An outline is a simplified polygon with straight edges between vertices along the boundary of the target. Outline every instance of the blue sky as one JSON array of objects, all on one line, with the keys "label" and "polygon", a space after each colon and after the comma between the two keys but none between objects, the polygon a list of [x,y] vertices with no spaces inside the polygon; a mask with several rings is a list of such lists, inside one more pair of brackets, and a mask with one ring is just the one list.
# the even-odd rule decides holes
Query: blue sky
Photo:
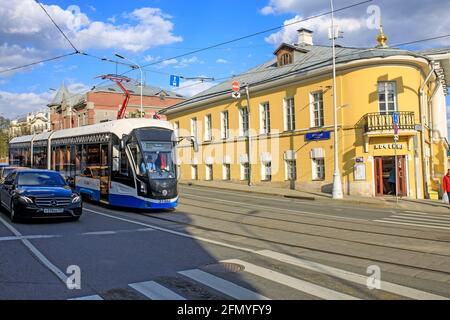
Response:
[{"label": "blue sky", "polygon": [[[114,52],[119,53],[141,64],[149,63],[174,56],[297,20],[329,10],[329,0],[196,0],[192,1],[170,0],[141,1],[137,0],[117,1],[72,0],[68,1],[44,0],[45,7],[80,50],[97,56],[115,59]],[[326,32],[330,19],[326,16],[210,50],[149,67],[145,74],[147,83],[169,89],[169,73],[189,77],[203,76],[221,78],[244,71],[271,58],[274,48],[282,41],[294,41],[296,28],[306,27],[314,31],[314,42],[318,44],[328,44]],[[341,45],[373,47],[378,30],[367,25],[371,10],[368,6],[375,5],[381,10],[384,28],[390,43],[401,43],[450,33],[450,22],[446,14],[450,9],[449,1],[441,0],[422,1],[411,0],[406,7],[404,1],[377,0],[337,13],[336,20],[344,31],[344,39],[340,40]],[[43,109],[54,93],[49,88],[57,89],[63,80],[72,91],[84,92],[100,81],[94,77],[107,73],[115,73],[117,65],[82,56],[73,56],[19,71],[0,75],[0,113],[11,118],[32,111]],[[57,31],[34,0],[0,0],[0,57],[0,70],[69,52],[72,48]],[[207,88],[214,83],[197,84],[193,81],[184,81],[179,93],[190,95]],[[405,48],[411,49],[450,46],[450,37]],[[335,0],[335,9],[359,2],[358,0]],[[135,71],[128,74],[136,79],[139,73]],[[124,66],[118,66],[119,73],[128,69]]]}]

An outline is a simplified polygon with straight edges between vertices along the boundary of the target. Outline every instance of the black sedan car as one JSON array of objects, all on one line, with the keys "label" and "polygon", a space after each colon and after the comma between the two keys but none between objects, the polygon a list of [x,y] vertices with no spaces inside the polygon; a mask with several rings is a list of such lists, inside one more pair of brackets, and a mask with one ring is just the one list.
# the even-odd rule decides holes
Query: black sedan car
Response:
[{"label": "black sedan car", "polygon": [[78,220],[82,213],[82,204],[81,197],[69,187],[62,176],[57,172],[48,170],[28,169],[16,170],[8,174],[0,188],[0,204],[9,211],[11,219],[13,222],[20,218],[47,218],[66,217]]}]

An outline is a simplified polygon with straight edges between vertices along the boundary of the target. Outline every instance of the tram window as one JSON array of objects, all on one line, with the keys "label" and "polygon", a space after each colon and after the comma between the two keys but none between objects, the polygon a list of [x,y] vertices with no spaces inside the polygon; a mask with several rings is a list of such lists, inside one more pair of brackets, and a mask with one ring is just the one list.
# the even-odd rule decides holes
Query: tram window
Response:
[{"label": "tram window", "polygon": [[141,152],[139,150],[135,144],[131,144],[133,145],[130,145],[130,150],[131,152],[136,165],[136,173],[139,175],[144,175],[146,171],[145,164],[142,158]]},{"label": "tram window", "polygon": [[87,148],[87,164],[90,165],[100,165],[100,145],[88,145]]},{"label": "tram window", "polygon": [[113,167],[112,174],[112,180],[134,188],[135,188],[135,183],[132,171],[131,172],[132,168],[129,161],[126,153],[125,150],[121,150],[120,153],[120,166],[117,168]]}]

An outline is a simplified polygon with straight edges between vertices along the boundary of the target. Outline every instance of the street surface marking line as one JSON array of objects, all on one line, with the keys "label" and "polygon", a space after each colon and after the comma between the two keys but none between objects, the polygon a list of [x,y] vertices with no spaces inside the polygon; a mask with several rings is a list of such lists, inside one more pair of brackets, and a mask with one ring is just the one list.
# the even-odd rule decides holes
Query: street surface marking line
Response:
[{"label": "street surface marking line", "polygon": [[[22,243],[34,254],[34,256],[52,272],[65,284],[66,284],[68,278],[65,273],[60,270],[43,255],[28,239],[21,238]],[[22,234],[10,224],[3,219],[4,218],[0,217],[0,222],[2,222],[12,233],[18,237],[22,237]]]},{"label": "street surface marking line", "polygon": [[[293,198],[290,200],[286,200],[282,195],[260,194],[262,196],[271,196],[276,199],[281,201],[293,204],[293,199],[297,203],[305,204],[311,206],[320,207],[324,204],[314,203],[310,200],[301,200]],[[205,187],[207,192],[218,193],[223,194],[223,193],[236,196],[237,193],[242,193],[246,193],[247,191],[236,190],[236,193],[227,192],[218,191],[214,190],[210,190],[211,187]],[[385,213],[387,211],[375,208],[374,209],[358,208],[358,210],[366,211],[381,212]],[[252,196],[241,194],[239,196],[261,200],[261,197],[256,196]],[[353,209],[353,207],[341,206],[335,206],[336,208],[349,209]],[[188,187],[188,189],[200,191],[206,191],[202,189]],[[192,195],[192,194],[183,192],[181,195],[183,198],[183,194]],[[212,197],[204,197],[206,198],[219,199]],[[329,199],[322,199],[325,200],[331,200]],[[228,188],[223,190],[229,190]],[[323,200],[320,199],[316,201]]]},{"label": "street surface marking line", "polygon": [[396,220],[387,220],[388,218],[384,219],[386,220],[374,220],[374,222],[379,222],[383,223],[396,224],[414,226],[423,227],[439,229],[450,230],[450,227],[446,227],[431,225],[426,225],[422,224],[414,223],[401,222]]},{"label": "street surface marking line", "polygon": [[46,239],[58,237],[63,237],[60,235],[30,235],[28,236],[14,236],[0,237],[0,242],[3,241],[9,241],[27,239]]},{"label": "street surface marking line", "polygon": [[213,240],[201,237],[190,235],[185,233],[172,230],[145,223],[129,219],[119,217],[104,213],[89,209],[83,207],[83,210],[89,211],[95,214],[102,215],[111,218],[135,224],[144,226],[160,231],[180,236],[192,239],[209,243],[238,250],[248,252],[255,253],[256,251],[252,249],[237,246],[218,241]]},{"label": "street surface marking line", "polygon": [[185,298],[169,289],[161,285],[154,281],[147,281],[149,282],[144,282],[129,284],[130,288],[131,287],[145,296],[153,300],[186,300]]},{"label": "street surface marking line", "polygon": [[[325,274],[362,285],[366,286],[367,282],[367,276],[358,274],[310,261],[269,250],[262,250],[257,252],[260,255],[267,257],[289,264],[313,271]],[[390,292],[395,294],[413,299],[422,300],[448,300],[448,298],[422,291],[417,289],[411,288],[382,280],[380,290]]]},{"label": "street surface marking line", "polygon": [[[229,200],[225,200],[217,198],[200,196],[194,195],[190,195],[192,196],[201,198],[205,198],[214,199],[219,201],[237,204],[243,204],[248,206],[257,207],[263,208],[271,210],[277,210],[282,211],[291,212],[299,214],[303,214],[319,216],[323,216],[341,219],[349,220],[366,221],[366,222],[371,220],[365,219],[353,218],[337,216],[335,215],[331,215],[316,213],[304,211],[292,210],[288,209],[271,207],[262,205],[252,204],[247,203],[243,202],[233,201]],[[182,201],[180,204],[183,205]],[[188,205],[190,204],[185,204]]]},{"label": "street surface marking line", "polygon": [[178,272],[178,273],[212,288],[217,291],[221,292],[229,296],[239,300],[270,300],[270,299],[260,294],[250,290],[237,285],[231,282],[215,276],[209,273],[207,273],[198,269],[192,269]]},{"label": "street surface marking line", "polygon": [[67,300],[104,300],[101,296],[97,295],[92,295],[88,296],[81,297],[69,299]]},{"label": "street surface marking line", "polygon": [[450,217],[442,217],[431,215],[426,215],[410,214],[402,213],[400,214],[395,214],[398,215],[412,217],[420,218],[423,219],[440,220],[444,220],[448,222],[450,222]]},{"label": "street surface marking line", "polygon": [[[439,225],[444,225],[442,226],[450,225],[450,221],[435,219],[431,218],[427,218],[411,217],[407,216],[394,215],[389,217],[390,218],[401,219],[408,220],[415,220],[427,222],[431,222],[435,223]],[[415,221],[410,221],[413,222],[417,222]]]},{"label": "street surface marking line", "polygon": [[257,266],[253,264],[237,259],[223,260],[222,262],[239,264],[245,267],[244,271],[266,279],[270,280],[306,293],[313,296],[328,300],[360,300],[360,299],[340,292],[317,285],[316,284],[299,279],[265,268]]}]

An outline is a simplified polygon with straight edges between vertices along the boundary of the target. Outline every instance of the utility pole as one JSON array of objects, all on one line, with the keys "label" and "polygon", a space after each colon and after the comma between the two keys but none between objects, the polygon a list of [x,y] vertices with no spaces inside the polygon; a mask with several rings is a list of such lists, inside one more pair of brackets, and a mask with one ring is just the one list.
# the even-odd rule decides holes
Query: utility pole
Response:
[{"label": "utility pole", "polygon": [[342,199],[343,197],[342,185],[339,167],[338,148],[338,141],[337,118],[337,96],[336,83],[336,62],[335,41],[337,36],[335,31],[334,18],[334,11],[333,0],[330,0],[331,8],[331,31],[332,49],[333,71],[333,100],[334,122],[334,173],[333,178],[332,199]]},{"label": "utility pole", "polygon": [[252,152],[251,143],[251,139],[250,130],[251,126],[250,117],[250,100],[249,89],[249,85],[248,82],[245,86],[246,92],[247,106],[247,110],[248,128],[247,132],[248,146],[247,144],[248,152],[248,186],[252,186],[251,177],[252,172],[251,163],[251,150]]}]

